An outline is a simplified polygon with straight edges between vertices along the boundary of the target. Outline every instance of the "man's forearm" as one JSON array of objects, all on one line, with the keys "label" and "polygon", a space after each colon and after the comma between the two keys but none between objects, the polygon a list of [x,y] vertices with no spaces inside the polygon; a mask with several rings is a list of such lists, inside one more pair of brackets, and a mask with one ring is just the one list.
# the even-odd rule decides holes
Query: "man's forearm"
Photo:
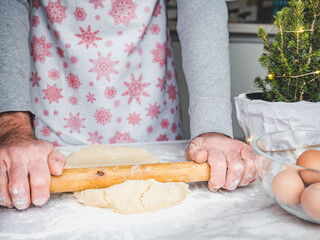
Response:
[{"label": "man's forearm", "polygon": [[190,98],[190,104],[189,111],[190,117],[191,139],[205,132],[218,132],[232,137],[231,107],[230,96],[230,74],[229,51],[229,44],[227,24],[228,16],[225,0],[202,0],[196,1],[182,0],[178,0],[178,24],[177,29],[181,44],[183,64],[183,68],[188,86]]},{"label": "man's forearm", "polygon": [[29,81],[30,57],[30,53],[28,45],[29,27],[28,11],[29,5],[27,0],[1,0],[0,3],[0,80],[0,112],[17,111],[27,111],[32,112],[30,101]]},{"label": "man's forearm", "polygon": [[0,147],[4,144],[11,144],[13,140],[15,144],[17,142],[35,138],[34,132],[32,126],[30,116],[28,112],[7,112],[5,113],[1,113],[0,116]]}]

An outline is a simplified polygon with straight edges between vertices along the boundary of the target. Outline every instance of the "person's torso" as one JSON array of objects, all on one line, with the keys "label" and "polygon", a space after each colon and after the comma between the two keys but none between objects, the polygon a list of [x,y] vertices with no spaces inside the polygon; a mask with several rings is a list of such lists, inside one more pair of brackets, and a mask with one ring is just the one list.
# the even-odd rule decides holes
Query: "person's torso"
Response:
[{"label": "person's torso", "polygon": [[30,33],[31,67],[30,77],[31,99],[36,117],[35,126],[37,138],[50,141],[57,145],[101,143],[123,143],[141,141],[158,141],[180,139],[181,135],[180,110],[174,64],[169,32],[166,25],[165,0],[147,0],[32,0],[30,15],[31,29]]}]

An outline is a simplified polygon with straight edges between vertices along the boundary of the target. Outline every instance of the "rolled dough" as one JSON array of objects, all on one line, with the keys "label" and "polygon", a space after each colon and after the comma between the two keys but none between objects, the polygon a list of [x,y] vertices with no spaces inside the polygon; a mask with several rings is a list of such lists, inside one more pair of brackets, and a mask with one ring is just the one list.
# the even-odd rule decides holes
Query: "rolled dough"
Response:
[{"label": "rolled dough", "polygon": [[130,214],[154,211],[159,210],[163,208],[167,208],[179,203],[184,200],[189,192],[189,185],[181,182],[175,183],[161,183],[151,179],[152,180],[130,180],[120,184],[103,189],[90,189],[79,192],[75,192],[74,195],[76,197],[77,201],[87,206],[106,208],[110,208],[115,212],[125,214]]},{"label": "rolled dough", "polygon": [[[105,208],[109,208],[116,212],[126,214],[140,213],[150,211],[154,211],[172,206],[181,202],[186,197],[189,192],[189,185],[184,183],[162,183],[152,180],[132,180],[103,189],[90,189],[79,192],[75,192],[74,195],[77,201],[87,206],[91,206]],[[71,154],[67,159],[67,163],[65,168],[83,168],[109,166],[120,165],[129,165],[153,163],[158,163],[159,161],[156,157],[146,150],[142,148],[104,145],[95,144],[84,148],[77,152]]]},{"label": "rolled dough", "polygon": [[138,164],[159,163],[159,160],[152,154],[143,148],[122,146],[113,146],[101,144],[95,144],[85,147],[78,151],[73,153],[68,157],[66,162],[65,169],[74,168],[84,168],[101,167],[121,165],[133,165]]}]

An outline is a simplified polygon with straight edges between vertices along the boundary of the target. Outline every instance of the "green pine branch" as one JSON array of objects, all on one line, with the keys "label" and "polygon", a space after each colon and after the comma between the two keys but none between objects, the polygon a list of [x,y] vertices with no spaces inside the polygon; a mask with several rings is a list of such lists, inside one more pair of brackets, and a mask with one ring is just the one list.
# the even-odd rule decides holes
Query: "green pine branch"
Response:
[{"label": "green pine branch", "polygon": [[260,56],[259,61],[264,68],[268,71],[268,75],[264,78],[258,77],[254,80],[255,86],[259,88],[263,91],[264,98],[269,101],[279,101],[292,102],[305,100],[306,101],[315,102],[320,101],[320,6],[320,0],[290,0],[287,7],[279,11],[275,17],[274,25],[277,32],[273,41],[270,41],[269,36],[263,28],[259,28],[258,37],[263,40],[264,49],[264,53]]}]

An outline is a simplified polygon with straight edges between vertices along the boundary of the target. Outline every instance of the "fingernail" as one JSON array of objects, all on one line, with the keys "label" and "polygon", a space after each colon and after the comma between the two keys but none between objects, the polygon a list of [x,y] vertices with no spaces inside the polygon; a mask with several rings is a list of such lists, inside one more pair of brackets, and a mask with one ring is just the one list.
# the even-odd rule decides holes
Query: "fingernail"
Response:
[{"label": "fingernail", "polygon": [[61,175],[63,171],[63,170],[64,169],[60,168],[56,170],[56,174],[59,175]]},{"label": "fingernail", "polygon": [[248,182],[244,183],[239,183],[239,185],[237,185],[243,187],[248,185],[250,183]]},{"label": "fingernail", "polygon": [[33,203],[35,206],[40,206],[44,205],[47,201],[47,199],[45,198],[38,198],[34,200]]},{"label": "fingernail", "polygon": [[219,189],[217,188],[211,188],[210,191],[215,192]]},{"label": "fingernail", "polygon": [[27,208],[28,206],[28,199],[26,198],[15,198],[14,200],[13,198],[13,203],[15,207],[19,210],[22,210]]},{"label": "fingernail", "polygon": [[231,183],[230,187],[227,189],[231,190],[235,190],[237,187],[240,181],[241,180],[235,180],[235,181]]}]

